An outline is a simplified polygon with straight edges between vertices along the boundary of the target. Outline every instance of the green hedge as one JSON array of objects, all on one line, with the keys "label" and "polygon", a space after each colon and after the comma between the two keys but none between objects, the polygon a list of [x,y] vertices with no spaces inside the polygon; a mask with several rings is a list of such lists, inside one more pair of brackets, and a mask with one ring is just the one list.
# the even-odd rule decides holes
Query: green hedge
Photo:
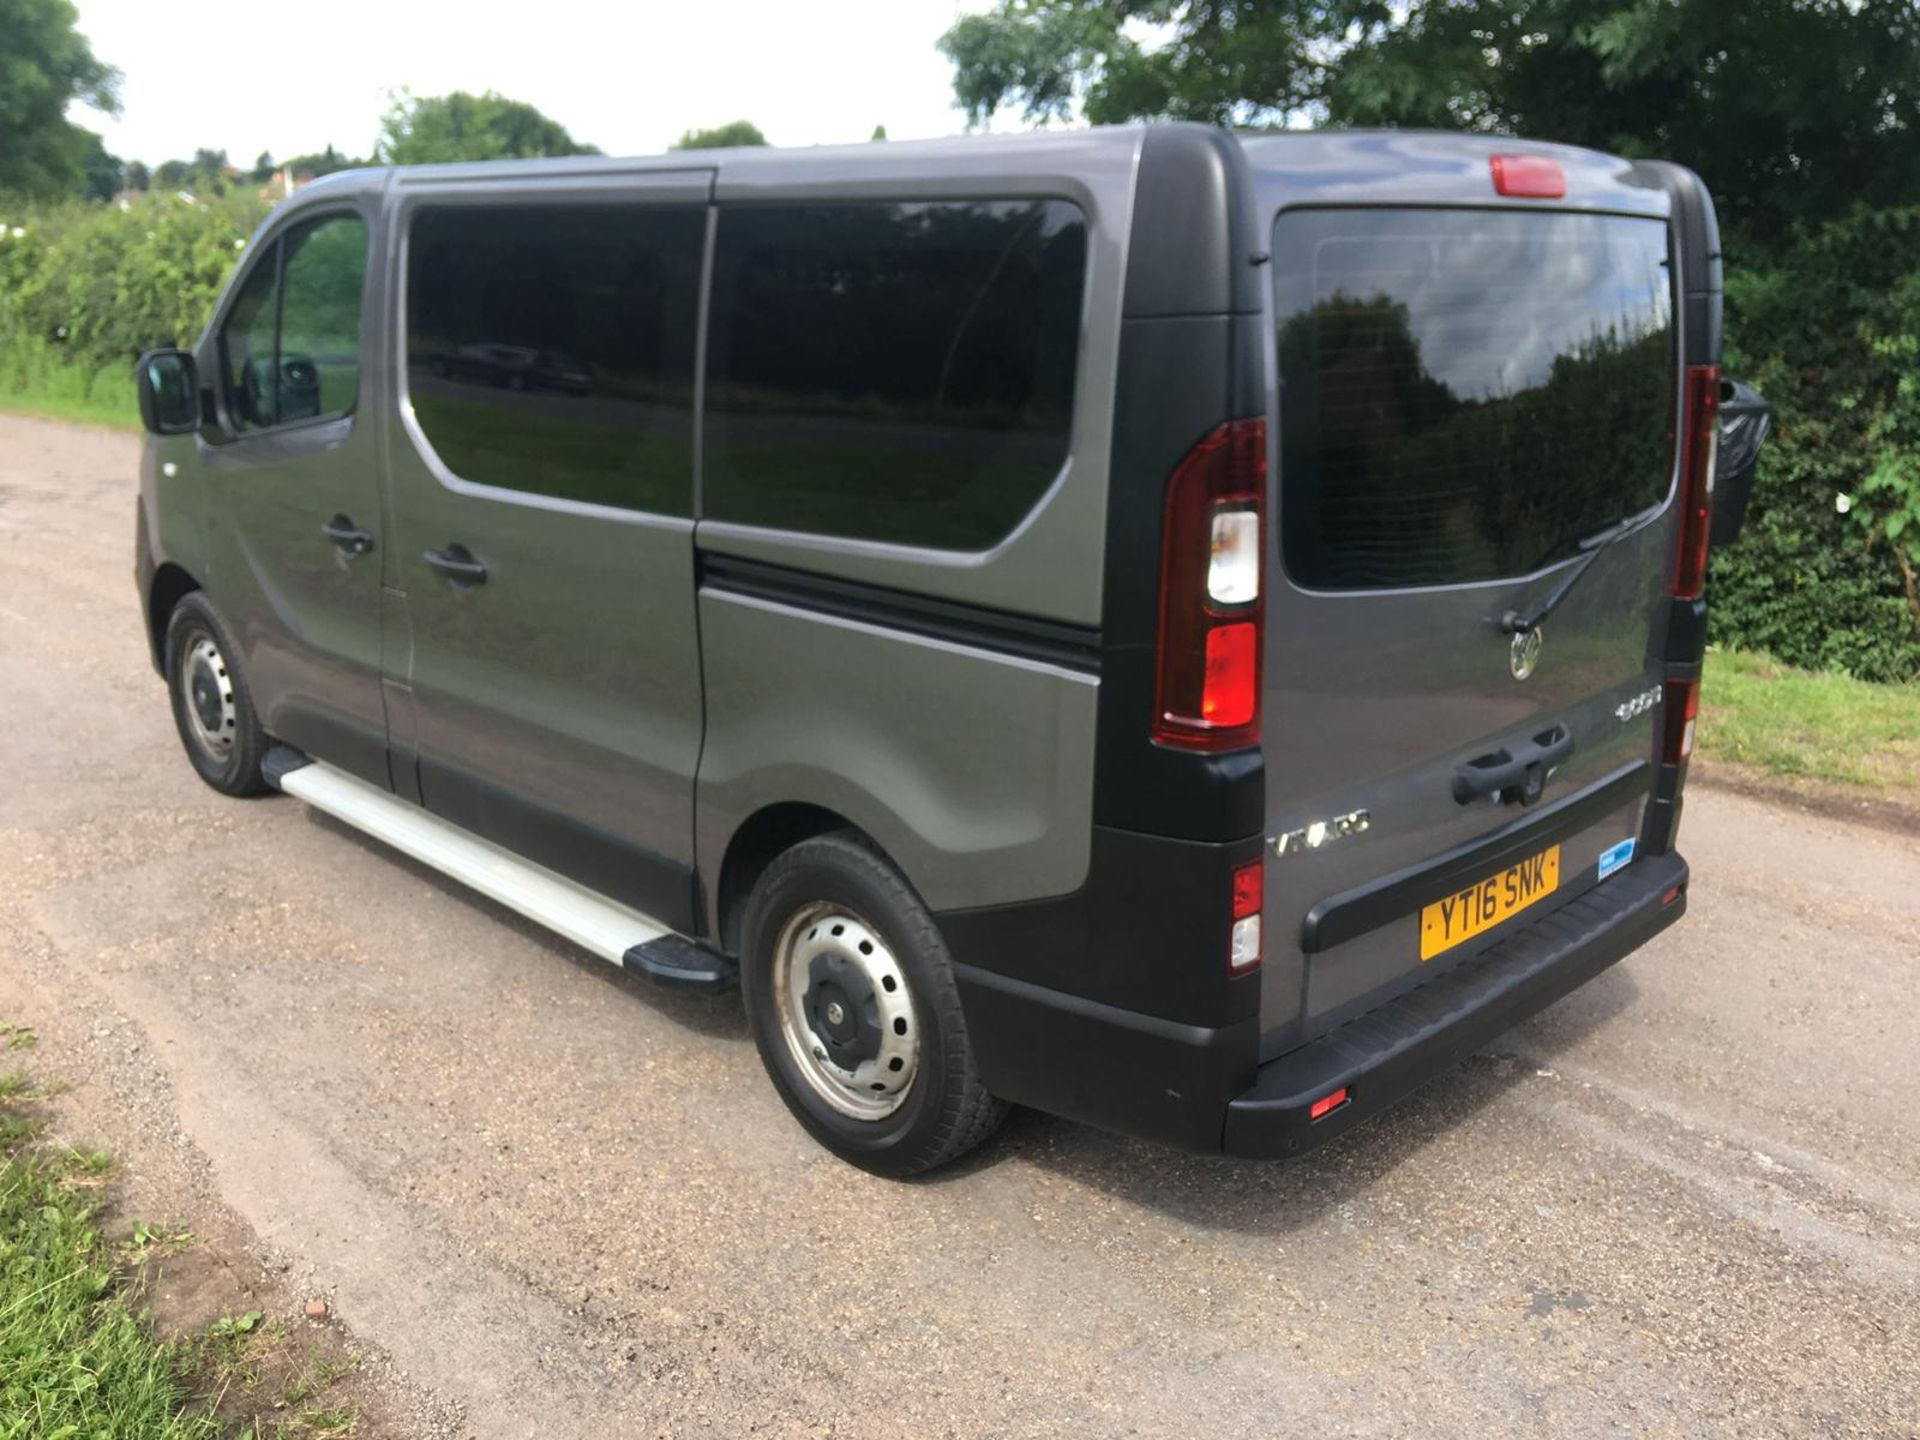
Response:
[{"label": "green hedge", "polygon": [[[1920,209],[1858,211],[1782,243],[1767,259],[1744,258],[1728,272],[1727,370],[1754,383],[1777,408],[1777,429],[1762,461],[1743,542],[1712,561],[1713,635],[1726,645],[1763,650],[1801,667],[1839,670],[1866,679],[1908,681],[1920,676],[1920,599],[1910,595],[1898,556],[1920,554]],[[89,418],[131,420],[130,361],[149,346],[194,340],[220,287],[267,207],[253,195],[187,200],[177,195],[152,195],[124,205],[72,204],[0,215],[0,401]]]},{"label": "green hedge", "polygon": [[1728,270],[1726,371],[1754,384],[1776,408],[1776,429],[1763,455],[1741,543],[1714,555],[1710,580],[1713,637],[1722,644],[1765,651],[1797,667],[1842,671],[1862,679],[1909,682],[1920,675],[1920,612],[1902,569],[1920,555],[1920,531],[1901,519],[1920,505],[1920,209],[1854,212],[1793,240],[1767,261]]},{"label": "green hedge", "polygon": [[267,207],[253,196],[188,200],[157,194],[121,205],[73,203],[52,207],[0,206],[0,401],[80,414],[132,405],[131,363],[142,350],[158,345],[189,344],[198,336],[220,287]]}]

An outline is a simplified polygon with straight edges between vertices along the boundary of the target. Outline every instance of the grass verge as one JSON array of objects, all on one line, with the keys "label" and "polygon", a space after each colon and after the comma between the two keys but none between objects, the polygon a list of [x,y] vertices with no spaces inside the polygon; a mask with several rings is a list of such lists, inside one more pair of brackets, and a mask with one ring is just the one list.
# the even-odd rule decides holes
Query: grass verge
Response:
[{"label": "grass verge", "polygon": [[115,1247],[103,1232],[109,1157],[44,1143],[34,1112],[45,1095],[11,1060],[34,1045],[33,1031],[0,1021],[0,1440],[290,1440],[351,1435],[359,1428],[359,1408],[335,1388],[358,1364],[336,1344],[301,1344],[284,1323],[257,1310],[223,1317],[170,1343],[155,1338],[147,1314],[135,1312],[162,1259],[195,1245],[195,1236],[135,1222],[130,1236]]},{"label": "grass verge", "polygon": [[140,424],[131,365],[116,365],[95,370],[69,362],[47,345],[19,343],[0,353],[0,409],[125,429],[140,429]]},{"label": "grass verge", "polygon": [[1706,658],[1698,739],[1699,756],[1710,762],[1727,762],[1778,777],[1863,787],[1909,802],[1920,802],[1920,685],[1875,684],[1836,674],[1801,671],[1756,653],[1714,650]]},{"label": "grass verge", "polygon": [[0,1434],[25,1440],[68,1435],[133,1440],[212,1440],[221,1434],[214,1420],[187,1413],[190,1386],[178,1355],[149,1336],[118,1292],[112,1251],[94,1223],[105,1158],[36,1146],[28,1106],[38,1094],[17,1069],[0,1078]]}]

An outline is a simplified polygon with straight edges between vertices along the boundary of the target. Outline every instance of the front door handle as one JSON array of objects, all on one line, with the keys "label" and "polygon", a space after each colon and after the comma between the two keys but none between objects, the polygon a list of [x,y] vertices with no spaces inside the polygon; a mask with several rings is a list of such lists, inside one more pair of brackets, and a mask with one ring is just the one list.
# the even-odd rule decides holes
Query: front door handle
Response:
[{"label": "front door handle", "polygon": [[350,557],[366,553],[374,548],[374,538],[372,534],[355,526],[345,514],[336,514],[332,519],[321,526],[322,533],[345,554]]},{"label": "front door handle", "polygon": [[424,552],[423,557],[429,565],[448,577],[457,586],[468,587],[486,582],[488,573],[486,565],[477,559],[462,544],[452,543],[443,550]]},{"label": "front door handle", "polygon": [[1504,803],[1534,804],[1541,798],[1547,776],[1574,752],[1574,738],[1566,725],[1557,724],[1531,738],[1472,759],[1455,769],[1452,792],[1457,803],[1464,804],[1495,794]]}]

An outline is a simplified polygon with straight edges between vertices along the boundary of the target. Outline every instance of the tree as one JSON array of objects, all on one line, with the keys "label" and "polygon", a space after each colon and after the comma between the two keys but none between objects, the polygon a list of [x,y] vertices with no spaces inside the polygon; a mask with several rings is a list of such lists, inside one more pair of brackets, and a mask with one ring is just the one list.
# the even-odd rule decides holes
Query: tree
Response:
[{"label": "tree", "polygon": [[769,143],[756,125],[749,121],[742,119],[709,129],[687,130],[669,149],[676,150],[764,146]]},{"label": "tree", "polygon": [[1775,242],[1798,220],[1824,218],[1856,202],[1899,204],[1920,196],[1920,10],[1909,0],[1421,0],[1399,5],[1364,0],[1003,0],[993,12],[960,20],[940,41],[956,68],[956,97],[974,122],[1015,104],[1031,119],[1064,118],[1079,108],[1094,123],[1164,116],[1255,126],[1301,117],[1348,124],[1436,126],[1570,141],[1619,153],[1676,157],[1700,171],[1720,201],[1722,218],[1749,238]]},{"label": "tree", "polygon": [[870,142],[879,142],[886,141],[888,136],[885,124],[877,124],[874,129],[870,137]]},{"label": "tree", "polygon": [[127,165],[124,178],[125,187],[130,191],[145,192],[152,186],[152,173],[142,161],[134,160]]},{"label": "tree", "polygon": [[118,72],[98,60],[76,26],[77,14],[69,0],[8,0],[0,6],[0,191],[31,197],[52,197],[96,189],[103,174],[100,157],[106,155],[98,136],[67,120],[65,111],[76,100],[108,113],[117,113]]},{"label": "tree", "polygon": [[478,96],[458,91],[439,97],[415,97],[404,91],[395,96],[382,124],[376,154],[380,161],[396,165],[554,156],[599,154],[598,148],[574,141],[565,128],[528,103],[512,100],[490,91]]},{"label": "tree", "polygon": [[316,178],[346,169],[361,168],[373,162],[345,156],[329,144],[324,151],[295,157],[283,162],[282,167],[297,179],[302,176]]}]

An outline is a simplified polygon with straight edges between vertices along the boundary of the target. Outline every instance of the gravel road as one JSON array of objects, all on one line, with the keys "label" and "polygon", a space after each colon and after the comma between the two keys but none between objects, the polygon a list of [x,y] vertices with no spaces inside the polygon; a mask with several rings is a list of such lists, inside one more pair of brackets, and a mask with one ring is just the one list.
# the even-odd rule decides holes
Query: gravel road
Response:
[{"label": "gravel road", "polygon": [[766,1084],[736,1003],[654,992],[287,799],[229,802],[198,783],[182,758],[142,642],[131,573],[136,439],[0,415],[0,1016],[40,1027],[35,1064],[60,1067],[65,1120],[122,1156],[137,1185],[329,1298],[351,1334],[383,1354],[395,1433],[562,1437],[649,1435],[1015,1436],[1206,1435],[1920,1435],[1920,840],[1697,789],[1681,837],[1696,877],[1682,926],[1343,1143],[1287,1167],[1193,1158],[1024,1113],[974,1162],[925,1184],[886,1184],[829,1159],[801,1134]]}]

